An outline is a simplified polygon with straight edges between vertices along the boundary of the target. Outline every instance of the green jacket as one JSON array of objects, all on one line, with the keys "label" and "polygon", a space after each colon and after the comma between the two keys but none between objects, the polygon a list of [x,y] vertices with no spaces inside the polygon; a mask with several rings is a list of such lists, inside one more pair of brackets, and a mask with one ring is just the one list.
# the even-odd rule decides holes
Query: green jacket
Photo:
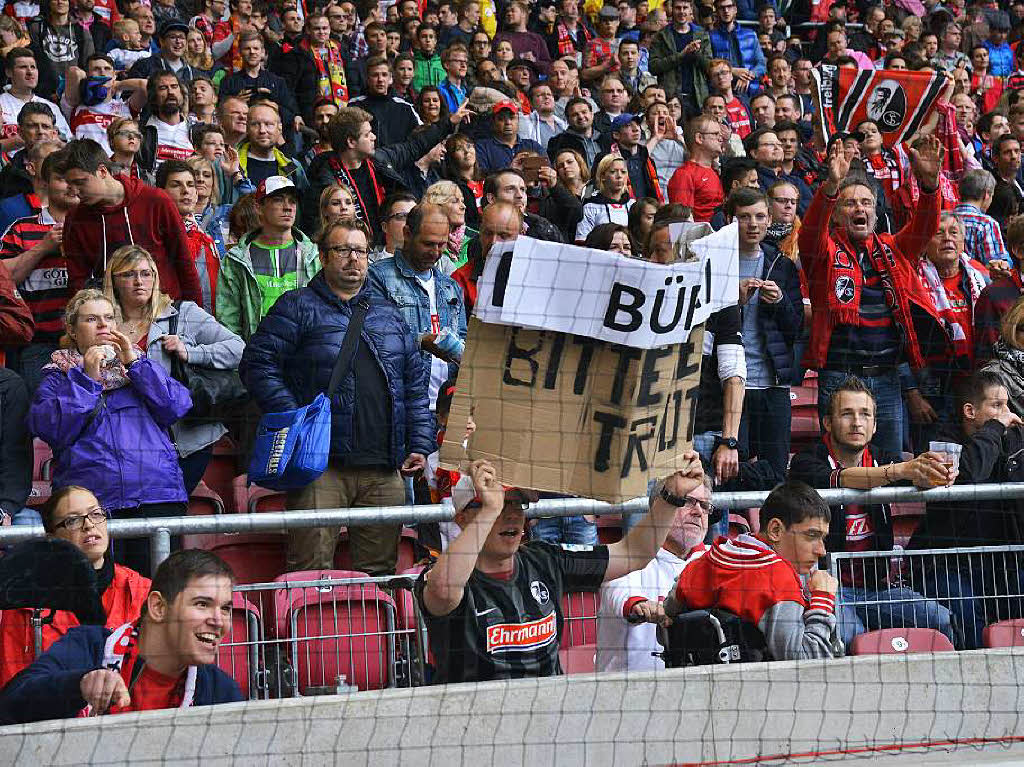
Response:
[{"label": "green jacket", "polygon": [[[694,96],[697,108],[701,108],[709,92],[706,74],[708,64],[713,56],[709,34],[704,30],[695,32],[695,38],[702,44],[698,53],[684,55],[676,50],[675,37],[670,25],[656,34],[650,46],[648,71],[657,77],[660,85],[664,88],[669,99],[674,94],[690,93]],[[693,82],[682,83],[682,65],[685,60],[692,64]]]},{"label": "green jacket", "polygon": [[443,66],[439,55],[435,53],[431,58],[427,58],[419,51],[415,51],[414,56],[414,78],[412,84],[414,90],[418,92],[425,86],[437,86],[448,76]]},{"label": "green jacket", "polygon": [[[255,276],[249,250],[250,243],[259,235],[259,231],[247,233],[238,243],[228,249],[220,266],[216,295],[216,319],[247,342],[255,332],[262,319],[263,292]],[[320,269],[318,248],[310,239],[297,229],[292,231],[298,245],[297,272],[297,287],[305,287]]]}]

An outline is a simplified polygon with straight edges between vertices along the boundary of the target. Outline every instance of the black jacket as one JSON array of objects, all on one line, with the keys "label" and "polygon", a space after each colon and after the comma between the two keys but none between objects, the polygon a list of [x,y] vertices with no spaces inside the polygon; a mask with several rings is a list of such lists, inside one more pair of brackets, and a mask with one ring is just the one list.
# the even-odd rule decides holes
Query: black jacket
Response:
[{"label": "black jacket", "polygon": [[[990,500],[971,503],[932,502],[927,505],[926,517],[911,539],[909,548],[916,549],[1018,544],[1024,531],[1021,500],[1009,498],[1005,500]],[[963,444],[956,484],[1024,482],[1024,428],[1017,426],[1006,429],[998,420],[991,420],[983,426],[968,440],[961,433],[949,439]]]},{"label": "black jacket", "polygon": [[361,108],[373,116],[372,128],[377,137],[377,147],[385,147],[407,140],[415,129],[420,126],[421,122],[412,105],[404,100],[394,96],[365,95],[349,100],[349,106]]},{"label": "black jacket", "polygon": [[34,190],[32,179],[25,167],[27,152],[22,150],[14,154],[10,161],[0,172],[0,199],[22,194],[31,194]]},{"label": "black jacket", "polygon": [[294,116],[299,113],[295,95],[291,86],[282,78],[262,68],[257,77],[252,79],[245,71],[240,71],[226,77],[221,83],[219,93],[219,98],[222,102],[226,97],[236,95],[245,90],[258,90],[267,91],[271,99],[280,107],[283,126],[286,135],[290,134]]},{"label": "black jacket", "polygon": [[306,51],[296,46],[292,46],[278,54],[271,57],[269,67],[272,73],[281,78],[291,86],[298,112],[306,122],[312,124],[312,108],[319,95],[318,76],[312,56]]}]

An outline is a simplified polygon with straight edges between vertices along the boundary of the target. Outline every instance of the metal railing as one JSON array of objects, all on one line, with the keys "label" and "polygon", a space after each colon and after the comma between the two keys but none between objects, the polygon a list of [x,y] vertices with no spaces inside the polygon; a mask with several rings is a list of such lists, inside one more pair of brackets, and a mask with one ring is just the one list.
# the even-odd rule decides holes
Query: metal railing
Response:
[{"label": "metal railing", "polygon": [[[280,512],[235,513],[127,520],[111,520],[108,524],[109,535],[115,538],[150,538],[154,567],[169,555],[172,536],[188,534],[237,533],[334,526],[354,526],[376,524],[410,524],[447,521],[454,519],[454,508],[447,502],[442,504],[349,509],[296,510]],[[921,490],[911,487],[880,487],[865,491],[844,488],[819,490],[820,495],[830,505],[906,502],[973,502],[983,500],[1007,500],[1024,497],[1024,483],[958,485]],[[610,504],[590,499],[543,499],[526,510],[528,517],[570,516],[583,514],[608,515],[645,512],[649,506],[646,498],[638,498],[618,504]],[[751,492],[715,492],[714,505],[726,509],[759,508],[769,491]],[[45,532],[40,525],[0,527],[0,545],[44,536]]]}]

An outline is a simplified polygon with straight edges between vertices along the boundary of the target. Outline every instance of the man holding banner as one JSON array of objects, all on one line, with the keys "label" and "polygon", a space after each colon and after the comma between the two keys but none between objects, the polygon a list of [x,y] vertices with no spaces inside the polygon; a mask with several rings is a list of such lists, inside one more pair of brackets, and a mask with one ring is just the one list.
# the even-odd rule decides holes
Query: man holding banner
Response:
[{"label": "man holding banner", "polygon": [[[921,188],[920,202],[908,224],[896,235],[876,234],[875,195],[864,176],[849,176],[853,152],[836,141],[831,148],[827,162],[828,178],[816,193],[804,219],[799,236],[800,253],[808,279],[813,312],[810,338],[805,365],[819,371],[819,415],[825,415],[832,392],[851,374],[865,380],[877,402],[879,427],[875,441],[883,450],[897,454],[902,447],[903,421],[902,388],[898,367],[905,362],[920,369],[930,355],[948,353],[949,341],[941,320],[915,272],[918,257],[938,228],[939,215],[938,184],[944,154],[939,139],[930,136],[919,149],[910,149],[913,172]],[[907,396],[912,412],[920,395],[912,381],[906,381]]]}]

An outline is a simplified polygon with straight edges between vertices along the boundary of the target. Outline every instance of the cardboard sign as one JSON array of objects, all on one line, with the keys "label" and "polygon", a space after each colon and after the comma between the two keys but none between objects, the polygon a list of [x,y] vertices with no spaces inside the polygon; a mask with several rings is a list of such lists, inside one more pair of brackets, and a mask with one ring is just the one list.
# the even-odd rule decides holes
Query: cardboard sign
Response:
[{"label": "cardboard sign", "polygon": [[[664,476],[684,466],[679,456],[692,444],[692,428],[700,371],[703,325],[694,326],[685,342],[645,349],[613,344],[578,335],[485,323],[475,317],[470,319],[469,332],[440,462],[448,469],[464,469],[466,460],[487,459],[493,463],[503,484],[566,493],[615,503],[647,494],[648,479]],[[466,450],[462,445],[464,426],[471,411],[477,427]]]},{"label": "cardboard sign", "polygon": [[705,322],[711,313],[738,301],[738,225],[732,224],[713,234],[707,225],[678,224],[669,229],[681,260],[671,264],[656,264],[608,252],[520,237],[493,250],[478,283],[477,317],[489,323],[563,332],[646,350],[687,341],[693,329]]}]

